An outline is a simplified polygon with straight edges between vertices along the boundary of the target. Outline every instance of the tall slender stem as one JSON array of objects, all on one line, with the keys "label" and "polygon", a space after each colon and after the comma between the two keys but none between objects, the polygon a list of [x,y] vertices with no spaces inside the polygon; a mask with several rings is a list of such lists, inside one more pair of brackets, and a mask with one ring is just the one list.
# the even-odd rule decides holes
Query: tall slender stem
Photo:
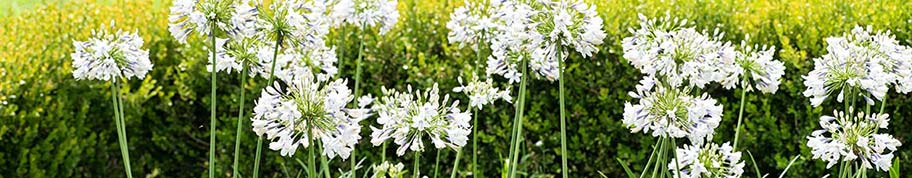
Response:
[{"label": "tall slender stem", "polygon": [[[277,33],[276,38],[277,39],[275,44],[273,58],[272,56],[271,67],[267,84],[267,87],[272,86],[275,77],[274,73],[276,66],[277,56],[283,42],[284,35],[280,33]],[[257,178],[259,175],[259,168],[261,157],[262,148],[263,136],[259,136],[257,142],[255,159],[254,166],[253,178]]]},{"label": "tall slender stem", "polygon": [[525,99],[526,91],[526,87],[528,80],[528,75],[527,71],[528,67],[526,63],[527,63],[527,59],[523,59],[521,63],[522,71],[522,75],[519,94],[519,99],[518,104],[516,108],[516,115],[514,121],[514,126],[515,132],[513,137],[512,150],[511,152],[509,178],[514,178],[519,164],[519,151],[520,145],[522,138],[522,129]]},{"label": "tall slender stem", "polygon": [[[325,178],[332,178],[331,176],[331,172],[329,168],[329,160],[327,160],[327,157],[323,155],[320,155],[321,167],[323,173],[324,173]],[[320,144],[321,146],[322,149],[322,144]],[[351,169],[354,170],[354,168]]]},{"label": "tall slender stem", "polygon": [[247,74],[247,69],[246,65],[242,66],[242,70],[240,74],[240,80],[239,84],[240,92],[240,102],[237,121],[237,126],[235,142],[235,147],[233,168],[234,170],[232,176],[236,177],[239,176],[239,166],[240,144],[240,139],[242,135],[242,126],[244,115],[245,91],[245,85]]},{"label": "tall slender stem", "polygon": [[879,114],[883,114],[885,110],[886,103],[886,99],[887,99],[889,95],[884,95],[884,96],[881,100],[881,106],[879,112]]},{"label": "tall slender stem", "polygon": [[[309,153],[308,158],[310,162],[307,166],[309,170],[309,175],[312,175],[312,177],[318,177],[319,174],[317,173],[316,168],[316,161],[315,157],[317,156],[315,152],[315,150],[316,144],[311,143],[308,147]],[[312,142],[313,140],[313,131],[311,126],[308,126],[308,130],[307,137],[308,141]]]},{"label": "tall slender stem", "polygon": [[457,153],[454,164],[451,174],[450,178],[455,178],[458,173],[460,160],[461,158],[462,153],[461,150],[463,148],[461,148],[457,150]]},{"label": "tall slender stem", "polygon": [[741,127],[743,116],[745,102],[748,98],[745,98],[747,93],[747,89],[742,89],[742,93],[741,94],[739,112],[735,134],[734,139],[733,148],[737,149],[739,139],[739,135],[741,130]]},{"label": "tall slender stem", "polygon": [[111,85],[112,91],[112,99],[114,110],[114,114],[115,126],[118,137],[119,148],[120,148],[123,159],[124,169],[125,173],[128,178],[132,178],[132,172],[130,163],[128,147],[126,139],[125,127],[121,110],[121,103],[119,100],[120,95],[119,92],[119,87],[115,78]]},{"label": "tall slender stem", "polygon": [[[478,117],[478,109],[474,109],[473,112],[473,129],[472,133],[473,137],[472,142],[473,146],[472,147],[472,173],[473,177],[477,177],[479,173],[478,171],[477,173],[477,145],[478,135],[479,133],[477,132],[478,122],[477,115]],[[455,168],[458,168],[459,159],[458,159],[461,152],[458,152],[457,155],[456,165],[454,169],[454,176],[455,174]]]},{"label": "tall slender stem", "polygon": [[680,172],[681,168],[678,159],[677,161],[678,156],[676,150],[677,147],[676,142],[674,138],[670,138],[671,144],[672,142],[672,147],[670,150],[673,154],[673,159],[675,159],[675,175],[672,175],[678,177],[682,177]]},{"label": "tall slender stem", "polygon": [[434,173],[433,178],[437,178],[438,173],[439,169],[440,153],[441,150],[439,149],[437,149],[436,152],[435,164],[434,169]]},{"label": "tall slender stem", "polygon": [[568,178],[568,172],[567,149],[566,140],[566,122],[565,99],[565,89],[564,85],[566,78],[564,78],[564,71],[562,54],[561,50],[562,46],[557,44],[557,48],[556,52],[558,64],[559,76],[559,96],[560,118],[560,130],[561,146],[561,150],[562,178]]},{"label": "tall slender stem", "polygon": [[419,166],[420,164],[420,153],[422,152],[415,151],[414,153],[413,151],[414,157],[413,174],[414,178],[419,178],[420,174]]},{"label": "tall slender stem", "polygon": [[648,172],[650,170],[650,166],[651,166],[653,162],[657,161],[656,156],[656,151],[660,149],[660,143],[662,142],[656,142],[653,147],[652,152],[651,152],[646,165],[644,168],[644,169],[640,175],[640,178],[644,178],[644,177]]},{"label": "tall slender stem", "polygon": [[211,30],[209,35],[212,43],[212,55],[211,62],[212,64],[210,72],[211,76],[211,89],[210,122],[210,133],[209,168],[209,178],[215,178],[215,161],[216,133],[216,103],[217,99],[216,92],[217,85],[216,84],[217,71],[216,50],[216,41],[213,28],[213,30]]},{"label": "tall slender stem", "polygon": [[[361,97],[362,91],[360,90],[362,69],[361,66],[362,58],[363,58],[362,54],[364,46],[364,30],[363,25],[359,32],[359,37],[361,37],[361,42],[359,42],[359,47],[358,54],[355,65],[356,65],[355,82],[354,93],[354,97],[357,98]],[[352,158],[350,163],[353,168],[355,167],[356,149],[353,149],[351,153]],[[353,169],[352,172],[352,177],[356,177],[356,171]],[[385,162],[385,149],[384,149],[382,155],[383,155],[383,159]],[[385,148],[385,142],[384,143],[384,148]]]}]

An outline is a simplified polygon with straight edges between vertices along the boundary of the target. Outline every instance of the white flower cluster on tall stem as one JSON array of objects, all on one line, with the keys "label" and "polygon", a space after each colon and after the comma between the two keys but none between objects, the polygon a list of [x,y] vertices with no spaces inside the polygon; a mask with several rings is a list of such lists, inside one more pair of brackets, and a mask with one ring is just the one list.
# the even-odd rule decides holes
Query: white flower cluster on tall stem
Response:
[{"label": "white flower cluster on tall stem", "polygon": [[[73,76],[78,80],[88,79],[91,80],[116,81],[119,77],[123,77],[128,80],[132,77],[143,79],[153,66],[149,59],[149,51],[141,49],[144,41],[135,31],[134,33],[124,32],[119,30],[115,33],[111,33],[103,29],[92,31],[92,37],[86,41],[73,41],[75,51],[71,54],[73,71]],[[112,30],[114,27],[114,21],[110,23]]]},{"label": "white flower cluster on tall stem", "polygon": [[912,90],[912,51],[909,47],[900,45],[889,31],[873,34],[870,28],[855,27],[851,32],[839,37],[831,37],[826,39],[828,53],[819,58],[815,58],[815,68],[804,77],[804,84],[808,87],[803,94],[811,98],[812,106],[818,106],[831,94],[838,92],[837,101],[841,102],[849,97],[860,96],[864,98],[868,105],[873,105],[876,100],[882,100],[891,85],[895,84],[898,92],[907,93]]},{"label": "white flower cluster on tall stem", "polygon": [[757,46],[748,45],[746,41],[742,41],[741,49],[735,52],[735,67],[724,68],[721,70],[730,70],[727,73],[731,75],[725,77],[721,82],[726,89],[731,89],[736,87],[740,87],[750,91],[756,87],[761,93],[774,93],[778,90],[781,78],[784,74],[785,69],[784,62],[773,60],[773,56],[775,52],[775,47]]},{"label": "white flower cluster on tall stem", "polygon": [[[267,77],[270,63],[261,57],[260,50],[266,47],[264,44],[253,38],[233,39],[216,38],[216,52],[217,72],[225,71],[229,73],[234,71],[241,72],[243,67],[247,68],[249,76],[253,76],[262,75]],[[210,71],[212,67],[211,61],[208,61],[211,63],[207,65],[207,71]]]},{"label": "white flower cluster on tall stem", "polygon": [[[500,90],[499,88],[495,87],[492,79],[487,77],[485,81],[481,81],[474,77],[468,84],[458,87],[453,89],[454,92],[462,92],[466,94],[469,98],[469,106],[477,109],[481,109],[487,104],[491,104],[497,100],[502,99],[508,102],[512,103],[512,96],[510,96],[510,89]],[[463,84],[462,78],[457,79],[461,85]]]},{"label": "white flower cluster on tall stem", "polygon": [[741,159],[741,152],[734,151],[733,147],[726,143],[720,145],[713,143],[708,143],[701,146],[686,145],[682,148],[677,148],[676,151],[677,158],[672,160],[668,167],[673,177],[678,178],[679,176],[683,178],[734,178],[741,177],[745,164]]},{"label": "white flower cluster on tall stem", "polygon": [[445,95],[441,101],[438,86],[436,82],[432,88],[423,92],[419,90],[413,91],[409,85],[407,92],[401,92],[391,89],[382,88],[384,96],[379,98],[379,102],[372,107],[378,116],[377,121],[382,127],[376,128],[372,126],[371,143],[377,146],[390,139],[399,146],[397,150],[397,155],[404,155],[407,150],[423,152],[424,148],[423,137],[428,136],[436,149],[447,147],[455,149],[460,148],[466,144],[471,130],[470,119],[471,121],[471,113],[462,111],[458,107],[459,100],[455,100],[451,105],[447,106],[449,102],[449,95]]},{"label": "white flower cluster on tall stem", "polygon": [[233,38],[244,38],[253,36],[256,32],[256,19],[259,12],[253,1],[247,0],[207,0],[203,1],[197,0],[175,0],[170,8],[169,23],[169,31],[173,37],[181,43],[186,43],[186,39],[194,29],[202,36],[206,36],[210,35],[210,30],[214,27],[226,33]]},{"label": "white flower cluster on tall stem", "polygon": [[379,27],[379,33],[384,34],[394,27],[398,21],[399,13],[397,8],[398,4],[398,0],[340,0],[334,3],[329,16],[334,19],[334,24],[338,24],[340,23],[339,19],[345,19],[341,22],[352,24],[360,28],[370,28]]},{"label": "white flower cluster on tall stem", "polygon": [[450,21],[447,22],[446,27],[450,30],[447,36],[448,41],[451,43],[458,43],[460,48],[468,45],[476,51],[479,51],[478,46],[489,46],[489,39],[494,28],[493,20],[491,16],[494,12],[496,6],[499,5],[499,1],[495,0],[491,2],[474,3],[465,1],[465,5],[455,9],[450,15]]},{"label": "white flower cluster on tall stem", "polygon": [[858,159],[862,167],[866,169],[870,169],[876,167],[877,170],[886,171],[890,169],[893,157],[893,153],[902,144],[890,134],[878,133],[878,129],[887,129],[889,123],[889,114],[867,114],[860,112],[853,116],[849,113],[844,112],[834,111],[834,116],[824,116],[820,118],[820,124],[823,129],[814,131],[808,138],[807,146],[811,148],[814,159],[820,159],[828,162],[827,169],[841,161],[853,161]]},{"label": "white flower cluster on tall stem", "polygon": [[[302,47],[286,49],[277,56],[276,67],[274,75],[279,79],[286,82],[290,82],[300,80],[299,78],[309,76],[318,71],[315,78],[319,81],[327,81],[339,72],[335,64],[337,60],[335,49],[324,46],[315,46],[313,47]],[[258,56],[262,64],[271,65],[274,47],[264,46],[259,49]],[[263,74],[268,75],[268,73]]]},{"label": "white flower cluster on tall stem", "polygon": [[721,82],[725,77],[733,75],[727,69],[737,67],[735,61],[735,50],[729,43],[719,41],[723,34],[716,32],[711,36],[707,36],[697,31],[692,27],[683,27],[688,25],[686,20],[672,19],[668,17],[656,20],[651,20],[640,14],[640,29],[631,29],[633,36],[622,39],[622,45],[624,52],[623,57],[644,74],[658,76],[674,87],[685,85],[701,88],[712,82]]},{"label": "white flower cluster on tall stem", "polygon": [[346,85],[348,81],[339,79],[327,83],[317,80],[311,75],[304,75],[289,82],[288,91],[282,92],[281,87],[278,83],[264,89],[261,96],[256,103],[252,120],[253,129],[257,135],[264,136],[270,141],[269,148],[275,150],[279,150],[282,156],[292,156],[299,146],[308,147],[312,141],[320,140],[323,144],[323,154],[331,158],[337,155],[344,159],[349,156],[354,146],[360,138],[360,121],[370,116],[368,106],[372,100],[367,96],[359,99],[358,108],[345,108],[354,98]]},{"label": "white flower cluster on tall stem", "polygon": [[704,140],[711,140],[715,129],[721,121],[723,107],[705,93],[699,97],[690,96],[690,88],[679,89],[667,87],[663,84],[656,82],[662,82],[648,75],[636,87],[636,91],[628,94],[640,100],[638,104],[625,103],[622,123],[634,133],[641,131],[647,133],[651,131],[653,136],[677,138],[687,137],[696,145],[701,145]]},{"label": "white flower cluster on tall stem", "polygon": [[490,40],[492,53],[488,58],[486,72],[489,76],[493,74],[502,76],[508,79],[510,83],[519,83],[522,75],[518,69],[523,61],[531,59],[531,52],[538,48],[544,39],[543,35],[536,31],[537,25],[531,18],[538,12],[529,5],[518,1],[510,0],[505,1],[494,7],[494,13],[491,17],[494,25]]},{"label": "white flower cluster on tall stem", "polygon": [[[569,53],[570,49],[574,49],[584,57],[588,57],[599,50],[596,46],[602,44],[606,35],[602,28],[603,24],[603,20],[598,16],[595,6],[590,6],[581,0],[562,0],[558,2],[553,2],[549,0],[539,0],[541,14],[540,12],[534,18],[538,24],[537,29],[539,33],[544,34],[545,39],[539,48],[534,51],[530,66],[533,70],[537,71],[549,81],[553,81],[559,79],[558,60],[565,60]],[[563,46],[562,50],[558,51],[558,45]],[[558,59],[558,53],[560,53],[561,59]]]}]

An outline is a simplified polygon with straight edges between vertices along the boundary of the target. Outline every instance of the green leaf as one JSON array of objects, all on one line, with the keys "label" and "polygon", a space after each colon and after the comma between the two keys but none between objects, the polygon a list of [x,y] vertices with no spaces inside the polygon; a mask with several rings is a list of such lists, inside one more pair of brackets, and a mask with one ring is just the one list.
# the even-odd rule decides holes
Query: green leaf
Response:
[{"label": "green leaf", "polygon": [[760,171],[755,160],[750,151],[747,151],[748,154],[752,164],[754,168],[758,178],[762,178],[764,176],[762,176]]},{"label": "green leaf", "polygon": [[[633,173],[629,167],[628,168],[627,163],[624,162],[618,158],[616,158],[616,159],[622,167],[627,174],[629,178],[635,178],[637,177],[635,173]],[[605,175],[600,172],[598,173],[605,177],[606,177]]]},{"label": "green leaf", "polygon": [[900,172],[900,161],[898,157],[895,160],[894,158],[893,164],[889,171],[890,177],[893,178],[899,178]]}]

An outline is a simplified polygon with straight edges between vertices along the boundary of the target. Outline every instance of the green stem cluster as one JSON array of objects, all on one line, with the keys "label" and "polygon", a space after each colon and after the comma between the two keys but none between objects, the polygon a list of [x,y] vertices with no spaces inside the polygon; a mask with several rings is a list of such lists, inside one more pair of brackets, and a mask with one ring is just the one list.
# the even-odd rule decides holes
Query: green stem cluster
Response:
[{"label": "green stem cluster", "polygon": [[132,172],[130,160],[129,155],[129,149],[125,127],[125,123],[122,104],[123,105],[122,99],[120,97],[120,87],[116,77],[111,85],[112,93],[112,98],[115,116],[114,118],[115,122],[116,129],[118,136],[118,140],[119,146],[123,160],[124,165],[125,173],[128,178],[132,178]]},{"label": "green stem cluster", "polygon": [[519,98],[516,105],[516,111],[513,123],[513,134],[511,137],[511,143],[509,163],[510,170],[509,171],[509,178],[514,178],[517,172],[517,169],[519,165],[519,151],[520,145],[522,138],[522,126],[523,120],[525,99],[526,91],[526,87],[528,80],[528,72],[527,59],[523,59],[520,66],[522,69],[522,76],[520,84]]}]

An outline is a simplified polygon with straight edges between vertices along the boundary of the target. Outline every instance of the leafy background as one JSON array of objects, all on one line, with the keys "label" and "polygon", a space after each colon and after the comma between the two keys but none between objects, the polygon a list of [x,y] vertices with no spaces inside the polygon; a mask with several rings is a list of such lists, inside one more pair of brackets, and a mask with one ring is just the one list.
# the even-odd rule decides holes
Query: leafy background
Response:
[{"label": "leafy background", "polygon": [[[207,174],[209,83],[202,40],[194,39],[187,45],[178,44],[167,32],[168,1],[143,0],[129,1],[98,1],[88,0],[31,2],[14,0],[0,3],[0,67],[0,177],[107,177],[124,175],[112,121],[109,83],[73,80],[71,70],[72,41],[88,39],[90,31],[114,20],[119,28],[138,32],[146,41],[154,68],[144,80],[132,80],[123,90],[131,156],[134,173],[151,177],[201,177]],[[761,171],[775,176],[784,169],[791,157],[801,155],[787,177],[819,177],[830,172],[822,161],[812,159],[805,137],[819,127],[816,119],[838,107],[831,102],[815,109],[801,93],[805,88],[801,77],[813,68],[813,58],[826,53],[823,38],[841,34],[856,25],[870,25],[876,29],[891,30],[903,44],[909,45],[912,20],[912,1],[831,0],[686,0],[674,1],[652,0],[590,0],[605,21],[606,42],[594,57],[583,59],[577,53],[570,57],[566,78],[567,82],[569,158],[572,177],[595,177],[601,172],[610,177],[625,176],[615,157],[625,161],[635,170],[642,170],[655,139],[642,133],[631,134],[620,122],[624,102],[632,100],[625,92],[632,90],[641,75],[621,55],[620,40],[630,35],[627,29],[636,26],[638,13],[651,17],[669,15],[694,21],[699,29],[724,31],[726,40],[737,43],[749,35],[752,43],[777,46],[776,58],[786,63],[787,70],[778,93],[772,95],[748,94],[742,145],[754,155]],[[365,90],[377,96],[379,88],[430,87],[436,82],[445,90],[458,85],[457,78],[478,70],[473,51],[447,43],[445,24],[451,11],[463,3],[458,0],[400,0],[399,5],[401,16],[396,28],[386,35],[370,35],[360,38],[352,27],[335,30],[329,37],[341,56],[343,76],[350,78],[354,73],[351,63],[360,41],[365,44]],[[552,177],[560,174],[557,82],[532,81],[524,135],[522,169],[528,177]],[[218,175],[230,176],[239,90],[243,88],[251,95],[246,102],[249,109],[265,82],[260,79],[239,82],[237,74],[220,74],[218,94]],[[500,103],[479,113],[479,167],[487,178],[498,175],[507,151],[513,111],[511,104]],[[731,91],[714,85],[705,90],[724,105],[725,115],[715,137],[716,143],[732,139],[740,91]],[[891,115],[891,129],[886,131],[908,145],[911,112],[906,110],[912,100],[895,92],[889,94],[887,110]],[[295,158],[284,158],[272,151],[265,151],[264,174],[268,177],[283,177],[297,173],[300,167]],[[242,139],[242,173],[251,173],[255,137],[247,123]],[[421,163],[433,163],[435,154],[441,154],[441,174],[448,175],[455,155],[453,150],[427,151]],[[380,149],[363,140],[357,152],[367,165],[378,162]],[[912,151],[903,145],[896,154],[902,161],[902,172],[912,172]],[[347,162],[334,160],[333,169],[348,170]],[[411,157],[391,158],[411,166]],[[422,164],[422,171],[428,174],[434,165]],[[745,175],[756,175],[750,168]],[[387,155],[394,155],[391,147]]]}]

